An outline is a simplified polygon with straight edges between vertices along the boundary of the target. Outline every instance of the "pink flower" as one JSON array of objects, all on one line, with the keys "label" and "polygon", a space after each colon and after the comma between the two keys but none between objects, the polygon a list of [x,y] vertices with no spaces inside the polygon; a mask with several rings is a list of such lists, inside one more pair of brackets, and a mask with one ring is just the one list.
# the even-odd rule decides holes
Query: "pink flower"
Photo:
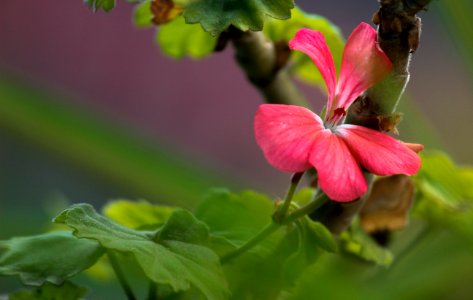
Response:
[{"label": "pink flower", "polygon": [[390,72],[392,64],[376,43],[376,31],[366,23],[361,23],[353,32],[347,42],[344,50],[340,75],[337,82],[333,59],[324,38],[320,32],[307,29],[300,29],[288,45],[293,49],[302,51],[310,57],[321,73],[327,86],[328,98],[324,120],[306,108],[297,106],[266,104],[260,106],[255,117],[255,132],[257,143],[262,149],[266,158],[271,165],[283,171],[292,172],[301,172],[313,167],[317,170],[319,187],[333,200],[342,202],[354,200],[364,194],[368,187],[361,166],[373,174],[384,176],[398,174],[414,175],[419,169],[421,164],[420,157],[405,144],[383,133],[361,126],[346,124],[341,124],[348,108],[362,92],[374,85]]}]

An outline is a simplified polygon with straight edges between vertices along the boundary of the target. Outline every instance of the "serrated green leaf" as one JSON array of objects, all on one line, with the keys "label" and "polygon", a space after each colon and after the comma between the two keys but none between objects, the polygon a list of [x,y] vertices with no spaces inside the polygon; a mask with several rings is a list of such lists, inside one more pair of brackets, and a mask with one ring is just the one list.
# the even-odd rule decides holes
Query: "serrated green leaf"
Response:
[{"label": "serrated green leaf", "polygon": [[66,279],[88,268],[94,264],[103,253],[103,250],[97,242],[89,240],[79,239],[75,237],[69,232],[58,231],[40,235],[25,237],[19,237],[4,241],[0,241],[0,275],[18,275],[24,284],[38,286],[47,281],[57,284],[61,284]]},{"label": "serrated green leaf", "polygon": [[50,283],[46,283],[40,287],[36,288],[32,290],[25,290],[19,291],[9,294],[9,300],[74,300],[83,299],[83,296],[87,293],[87,289],[76,285],[66,280],[62,285],[58,286]]},{"label": "serrated green leaf", "polygon": [[151,0],[146,0],[144,1],[135,7],[133,15],[133,19],[135,26],[142,28],[150,27],[154,24],[152,23],[153,15],[151,11]]},{"label": "serrated green leaf", "polygon": [[[297,7],[292,10],[292,17],[287,20],[268,20],[264,27],[263,32],[268,38],[275,42],[283,42],[287,43],[294,37],[296,32],[302,28],[308,28],[319,31],[323,34],[332,54],[337,70],[340,70],[341,61],[344,44],[344,39],[340,29],[327,19],[318,15],[306,13]],[[310,58],[306,55],[298,51],[295,51],[291,60],[290,72],[306,83],[317,86],[326,91],[325,83],[320,73],[316,68]]]},{"label": "serrated green leaf", "polygon": [[215,36],[224,31],[231,25],[236,27],[243,31],[251,30],[252,31],[261,31],[266,20],[270,18],[283,19],[288,19],[291,15],[291,10],[294,6],[293,0],[198,0],[188,2],[185,8],[184,15],[187,23],[200,23],[205,30]]},{"label": "serrated green leaf", "polygon": [[373,262],[379,265],[384,266],[389,266],[392,262],[394,258],[391,252],[387,249],[380,246],[369,236],[362,230],[357,222],[354,222],[349,229],[350,230],[345,231],[340,235],[342,242],[343,249],[347,252],[354,255],[367,261]]},{"label": "serrated green leaf", "polygon": [[[198,221],[187,211],[179,209],[174,212],[155,238],[155,234],[126,228],[100,215],[89,204],[77,204],[66,210],[55,219],[56,222],[63,223],[73,228],[75,236],[96,240],[105,248],[123,253],[131,253],[146,275],[152,280],[160,284],[169,285],[177,292],[187,290],[192,286],[200,290],[207,298],[213,300],[226,299],[228,290],[224,275],[221,269],[218,256],[208,248],[201,245],[205,242],[205,234],[202,229],[206,226]],[[189,226],[192,230],[187,232],[184,226]]]},{"label": "serrated green leaf", "polygon": [[166,222],[176,208],[167,206],[153,205],[143,200],[139,201],[117,200],[116,201],[110,202],[103,208],[103,214],[107,217],[120,224],[133,229],[156,229]]},{"label": "serrated green leaf", "polygon": [[116,0],[84,0],[85,4],[88,6],[95,12],[100,9],[102,9],[107,12],[111,10],[115,7],[116,3]]},{"label": "serrated green leaf", "polygon": [[156,36],[156,40],[159,45],[161,50],[167,55],[177,59],[187,56],[197,59],[203,58],[213,52],[218,39],[213,37],[208,33],[202,30],[201,26],[197,24],[186,24],[183,17],[179,16],[170,22],[159,26]]}]

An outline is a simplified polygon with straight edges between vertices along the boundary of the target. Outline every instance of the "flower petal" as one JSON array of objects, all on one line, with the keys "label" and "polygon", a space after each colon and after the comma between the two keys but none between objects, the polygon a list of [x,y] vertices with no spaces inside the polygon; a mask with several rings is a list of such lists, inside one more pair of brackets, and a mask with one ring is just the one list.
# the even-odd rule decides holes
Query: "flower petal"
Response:
[{"label": "flower petal", "polygon": [[331,132],[327,129],[317,135],[309,160],[312,165],[317,169],[318,175],[318,182],[320,187],[327,195],[331,200],[344,202],[353,200],[359,197],[365,193],[367,189],[367,185],[366,180],[358,164],[345,143],[341,138]]},{"label": "flower petal", "polygon": [[365,23],[362,23],[352,32],[345,46],[343,55],[340,75],[336,90],[332,109],[343,108],[345,111],[350,105],[361,93],[375,84],[386,76],[392,68],[392,63],[383,51],[378,46],[376,40],[376,31],[369,25]]},{"label": "flower petal", "polygon": [[308,55],[312,60],[320,72],[326,84],[329,98],[328,105],[329,107],[335,93],[336,83],[336,71],[332,55],[324,38],[321,32],[304,28],[298,31],[293,39],[290,41],[289,46],[292,49],[301,51]]},{"label": "flower petal", "polygon": [[418,172],[421,165],[421,158],[412,150],[408,146],[386,134],[365,127],[354,125],[346,125],[337,126],[337,132],[347,144],[353,154],[361,164],[369,171],[374,174],[384,176],[398,174],[412,175]]},{"label": "flower petal", "polygon": [[260,106],[256,114],[254,124],[256,140],[258,144],[262,149],[266,158],[271,165],[283,171],[292,172],[302,172],[312,167],[308,162],[308,157],[312,147],[314,139],[323,129],[323,124],[321,118],[306,108],[292,105],[265,104]]}]

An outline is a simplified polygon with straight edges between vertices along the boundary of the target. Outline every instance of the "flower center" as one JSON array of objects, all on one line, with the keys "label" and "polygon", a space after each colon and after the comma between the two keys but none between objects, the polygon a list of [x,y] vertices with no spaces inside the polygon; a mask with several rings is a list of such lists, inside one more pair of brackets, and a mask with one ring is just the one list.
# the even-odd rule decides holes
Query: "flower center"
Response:
[{"label": "flower center", "polygon": [[330,129],[336,127],[339,121],[343,119],[346,115],[347,113],[345,109],[341,107],[339,107],[333,111],[333,115],[325,122],[326,127]]}]

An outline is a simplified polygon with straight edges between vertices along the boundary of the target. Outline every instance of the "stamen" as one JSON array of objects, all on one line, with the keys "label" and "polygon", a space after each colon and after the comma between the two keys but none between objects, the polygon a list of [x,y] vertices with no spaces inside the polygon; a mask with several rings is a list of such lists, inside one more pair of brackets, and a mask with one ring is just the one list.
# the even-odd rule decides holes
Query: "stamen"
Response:
[{"label": "stamen", "polygon": [[332,116],[329,118],[325,124],[327,128],[331,128],[335,127],[340,120],[344,118],[343,117],[347,115],[347,113],[345,109],[341,107],[340,107],[336,109],[335,109]]}]

